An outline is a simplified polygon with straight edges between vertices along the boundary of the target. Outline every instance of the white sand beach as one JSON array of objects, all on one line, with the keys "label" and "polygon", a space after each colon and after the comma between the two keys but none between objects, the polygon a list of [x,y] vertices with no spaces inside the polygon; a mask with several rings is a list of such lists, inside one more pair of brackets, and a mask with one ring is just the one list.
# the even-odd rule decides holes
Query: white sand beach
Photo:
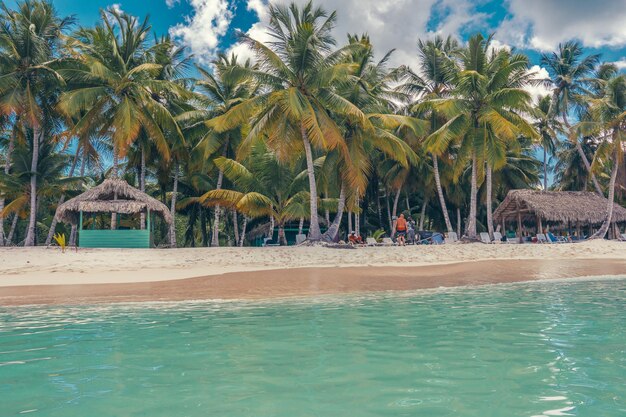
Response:
[{"label": "white sand beach", "polygon": [[[350,250],[318,247],[215,248],[155,249],[150,250],[112,249],[90,249],[68,250],[63,254],[58,247],[42,248],[0,248],[0,287],[14,286],[125,283],[174,280],[236,272],[244,272],[294,268],[360,267],[408,267],[491,260],[537,260],[626,259],[626,242],[600,240],[573,244],[538,245],[534,244],[517,245],[513,244],[488,245],[482,244],[450,244],[437,246],[367,247]],[[544,273],[548,276],[551,272],[548,267]]]}]

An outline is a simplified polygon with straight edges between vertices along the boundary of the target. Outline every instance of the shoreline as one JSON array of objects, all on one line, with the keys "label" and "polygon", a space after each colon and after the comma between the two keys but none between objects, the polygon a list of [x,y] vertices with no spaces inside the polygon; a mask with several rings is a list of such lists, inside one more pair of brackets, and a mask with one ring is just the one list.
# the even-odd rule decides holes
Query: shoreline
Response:
[{"label": "shoreline", "polygon": [[626,258],[581,259],[514,259],[478,260],[416,266],[385,266],[303,267],[232,272],[179,279],[151,281],[129,281],[122,283],[102,283],[0,286],[0,306],[35,305],[67,305],[162,301],[238,300],[255,300],[340,294],[369,293],[389,291],[406,291],[432,288],[470,286],[597,276],[626,276]]}]

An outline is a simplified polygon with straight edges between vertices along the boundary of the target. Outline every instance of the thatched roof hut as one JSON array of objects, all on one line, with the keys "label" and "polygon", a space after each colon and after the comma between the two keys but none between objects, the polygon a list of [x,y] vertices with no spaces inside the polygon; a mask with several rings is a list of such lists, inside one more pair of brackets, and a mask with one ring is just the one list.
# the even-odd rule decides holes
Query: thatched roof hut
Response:
[{"label": "thatched roof hut", "polygon": [[[591,192],[520,190],[510,190],[505,199],[494,212],[494,220],[496,224],[506,221],[518,221],[518,213],[522,221],[527,220],[535,221],[539,219],[548,221],[565,223],[569,222],[593,225],[602,223],[606,218],[607,199]],[[626,209],[615,202],[612,222],[626,222]]]},{"label": "thatched roof hut", "polygon": [[172,217],[168,208],[163,203],[152,197],[131,186],[126,182],[120,179],[106,179],[103,183],[62,204],[57,208],[56,216],[59,221],[74,224],[79,223],[79,216],[80,212],[90,213],[101,212],[132,214],[150,211],[161,215],[169,225],[172,221]]}]

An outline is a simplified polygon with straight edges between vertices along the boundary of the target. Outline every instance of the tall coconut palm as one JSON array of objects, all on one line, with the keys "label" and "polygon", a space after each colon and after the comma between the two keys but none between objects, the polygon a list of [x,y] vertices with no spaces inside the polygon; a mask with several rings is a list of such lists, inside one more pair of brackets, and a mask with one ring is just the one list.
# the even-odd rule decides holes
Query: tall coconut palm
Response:
[{"label": "tall coconut palm", "polygon": [[261,138],[284,160],[304,151],[306,161],[310,195],[310,214],[309,241],[319,241],[322,237],[319,225],[318,208],[318,193],[314,168],[315,150],[326,152],[335,149],[347,155],[348,150],[340,128],[330,114],[359,121],[364,124],[369,123],[363,112],[356,106],[336,93],[333,87],[340,81],[348,81],[353,65],[342,62],[348,54],[360,46],[351,44],[332,52],[335,41],[331,34],[336,20],[336,13],[327,14],[322,8],[315,8],[310,2],[301,8],[294,4],[287,6],[270,4],[268,33],[272,40],[266,45],[242,33],[239,38],[255,52],[260,69],[248,71],[249,76],[269,90],[233,108],[224,116],[213,120],[212,127],[219,132],[226,131],[247,122],[251,117],[251,129],[243,143],[244,147],[249,147],[252,142]]},{"label": "tall coconut palm", "polygon": [[519,114],[530,110],[530,94],[521,88],[528,76],[523,70],[527,65],[527,58],[520,55],[511,56],[508,51],[502,50],[490,53],[490,45],[491,37],[486,38],[479,34],[469,39],[468,46],[459,53],[459,68],[455,80],[451,98],[428,100],[427,104],[446,115],[448,121],[429,136],[426,145],[437,152],[447,148],[452,141],[460,141],[459,164],[464,160],[470,163],[471,171],[470,210],[465,232],[465,237],[470,240],[477,240],[477,203],[479,162],[487,161],[488,170],[494,166],[505,148],[501,145],[501,141],[514,141],[522,134],[531,137],[536,137],[535,129]]},{"label": "tall coconut palm", "polygon": [[[83,135],[94,131],[103,136],[110,135],[114,150],[114,164],[127,153],[128,149],[139,136],[142,129],[148,134],[155,146],[165,159],[169,159],[171,137],[183,143],[184,138],[165,101],[157,96],[163,91],[174,97],[185,97],[189,94],[178,84],[169,80],[157,79],[163,69],[163,65],[147,61],[146,50],[146,36],[150,29],[147,19],[140,23],[135,17],[110,9],[101,13],[101,22],[93,28],[81,28],[69,43],[70,48],[79,56],[75,62],[60,71],[68,82],[68,91],[61,97],[61,107],[69,116],[85,112],[74,127],[74,134]],[[113,175],[117,175],[115,166]]]},{"label": "tall coconut palm", "polygon": [[[419,101],[425,101],[448,97],[452,88],[456,71],[454,65],[452,65],[451,56],[459,52],[458,42],[453,37],[443,38],[438,36],[428,41],[418,40],[418,54],[420,62],[420,77],[415,76],[402,86],[403,90],[419,95]],[[441,180],[439,161],[446,149],[439,149],[438,152],[430,151],[436,188],[445,224],[448,232],[453,231],[447,207]],[[445,121],[444,115],[439,114],[432,108],[428,108],[425,115],[430,123],[430,131],[434,133]],[[420,113],[417,107],[414,112]]]},{"label": "tall coconut palm", "polygon": [[623,162],[626,139],[626,75],[618,74],[616,67],[611,75],[603,80],[598,80],[601,87],[601,94],[597,97],[588,98],[590,106],[589,111],[592,120],[580,122],[580,129],[583,133],[590,133],[599,136],[601,140],[594,158],[594,164],[603,163],[611,168],[611,172],[608,187],[608,196],[606,216],[601,228],[591,238],[605,238],[611,224],[615,197],[615,187],[618,171]]},{"label": "tall coconut palm", "polygon": [[54,68],[58,60],[58,51],[61,46],[62,33],[74,22],[71,18],[60,18],[51,2],[44,0],[20,1],[15,10],[9,9],[4,3],[0,3],[0,60],[2,64],[3,75],[0,79],[0,111],[4,114],[11,114],[19,117],[27,127],[33,149],[31,165],[30,192],[30,213],[25,246],[35,246],[35,230],[37,218],[37,192],[39,147],[50,133],[50,124],[58,88],[63,84],[62,78]]},{"label": "tall coconut palm", "polygon": [[[204,93],[208,99],[206,103],[199,103],[209,109],[189,112],[180,116],[184,121],[195,120],[207,122],[230,111],[233,107],[254,96],[257,84],[247,74],[247,70],[254,70],[253,66],[249,60],[241,63],[236,55],[227,56],[221,53],[213,62],[213,71],[209,71],[202,68],[197,68],[202,78],[196,81],[196,86],[199,92]],[[245,128],[245,123],[219,132],[213,129],[208,130],[198,145],[204,149],[205,158],[214,159],[218,157],[233,157],[237,148],[241,142],[242,135]],[[218,204],[214,210],[214,217],[211,241],[211,246],[219,246],[219,233],[221,209]],[[223,185],[224,174],[222,170],[218,168],[216,188],[221,189]]]},{"label": "tall coconut palm", "polygon": [[[584,55],[584,50],[579,41],[570,41],[558,46],[558,50],[549,54],[542,54],[541,60],[542,65],[546,66],[553,86],[553,94],[550,113],[553,117],[560,116],[566,128],[570,130],[569,114],[571,110],[582,103],[582,97],[588,94],[589,81],[600,58],[599,54]],[[583,150],[581,142],[575,134],[568,132],[570,138],[574,143],[580,158],[588,172],[597,193],[603,195],[602,190],[598,181],[591,169],[591,165]]]}]

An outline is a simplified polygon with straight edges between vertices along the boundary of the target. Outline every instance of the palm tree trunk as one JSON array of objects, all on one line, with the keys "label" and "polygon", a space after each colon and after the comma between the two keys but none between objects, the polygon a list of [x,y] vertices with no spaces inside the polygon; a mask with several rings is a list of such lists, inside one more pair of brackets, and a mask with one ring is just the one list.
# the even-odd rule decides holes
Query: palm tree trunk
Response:
[{"label": "palm tree trunk", "polygon": [[15,213],[13,217],[11,227],[8,235],[6,240],[6,244],[7,246],[11,244],[16,230],[17,224],[19,217],[17,213]]},{"label": "palm tree trunk", "polygon": [[616,130],[613,135],[615,143],[614,144],[615,147],[613,165],[609,186],[606,217],[602,225],[598,231],[589,238],[591,239],[604,239],[610,227],[614,208],[615,186],[617,176],[619,168],[619,155],[617,147],[621,145],[616,141],[618,140]]},{"label": "palm tree trunk", "polygon": [[461,215],[461,211],[459,207],[456,208],[457,216],[457,236],[461,236],[461,228],[462,230],[461,221],[462,223]]},{"label": "palm tree trunk", "polygon": [[469,240],[476,240],[477,232],[476,233],[477,225],[477,159],[475,151],[472,151],[472,162],[471,179],[470,202],[470,210],[466,227],[465,238]]},{"label": "palm tree trunk", "polygon": [[209,243],[208,240],[208,235],[206,227],[207,227],[206,217],[207,213],[205,208],[201,206],[200,209],[200,223],[202,239],[202,245],[203,247],[207,247]]},{"label": "palm tree trunk", "polygon": [[[11,159],[15,144],[14,134],[11,134],[9,140],[5,163],[4,170],[5,175],[9,175],[11,164]],[[4,209],[5,203],[5,198],[1,196],[0,201],[0,246],[5,246],[4,222],[4,218],[1,214]]]},{"label": "palm tree trunk", "polygon": [[388,190],[385,190],[385,198],[387,213],[389,225],[390,234],[393,238],[393,221],[391,213],[391,207],[389,199]]},{"label": "palm tree trunk", "polygon": [[[55,235],[56,228],[58,221],[55,213],[54,217],[53,217],[49,231],[45,242],[45,246],[49,246],[51,244],[53,236]],[[75,169],[77,164],[80,149],[78,147],[77,149],[71,166],[68,177],[71,178],[74,176]],[[65,201],[66,195],[62,194],[57,204],[57,208]]]},{"label": "palm tree trunk", "polygon": [[244,216],[244,220],[243,222],[242,229],[239,242],[238,241],[239,247],[243,247],[245,240],[247,225],[248,221],[248,217],[246,216]]},{"label": "palm tree trunk", "polygon": [[[604,197],[601,187],[594,173],[592,172],[590,163],[588,159],[583,150],[582,145],[579,140],[575,137],[575,146],[578,153],[591,179],[595,189],[598,194]],[[566,127],[570,132],[571,126],[568,121],[567,112],[563,109],[562,116],[563,120]]]},{"label": "palm tree trunk", "polygon": [[[218,205],[216,205],[214,211],[214,219],[212,231],[211,247],[219,247],[219,226],[221,211],[221,207]],[[220,190],[222,187],[224,174],[221,168],[218,173],[218,177],[216,186],[216,190]],[[227,153],[229,139],[227,138],[225,142],[223,151],[222,152],[222,156],[225,157]]]},{"label": "palm tree trunk", "polygon": [[24,246],[35,246],[35,237],[37,214],[37,175],[39,152],[40,136],[39,129],[33,126],[33,140],[30,181],[30,206],[29,223],[27,233],[25,240]]},{"label": "palm tree trunk", "polygon": [[235,245],[237,245],[240,239],[239,236],[238,222],[238,218],[237,211],[233,209],[232,214],[233,227],[234,233],[234,237]]},{"label": "palm tree trunk", "polygon": [[397,212],[398,206],[399,201],[401,192],[401,188],[399,188],[396,193],[395,198],[394,196],[394,201],[393,205],[392,214],[393,217],[397,216]]},{"label": "palm tree trunk", "polygon": [[177,247],[176,234],[176,229],[175,224],[177,192],[178,187],[179,167],[178,161],[176,161],[174,166],[174,170],[173,189],[172,193],[170,210],[172,218],[172,222],[169,227],[170,247],[175,248]]},{"label": "palm tree trunk", "polygon": [[547,191],[548,188],[547,183],[547,173],[548,169],[547,164],[547,150],[544,146],[543,151],[543,158],[544,178],[544,191]]},{"label": "palm tree trunk", "polygon": [[431,153],[431,155],[433,162],[433,169],[435,178],[435,182],[442,212],[446,226],[448,232],[452,232],[453,230],[449,216],[445,199],[442,188],[437,156]]},{"label": "palm tree trunk", "polygon": [[319,225],[318,203],[317,194],[317,188],[315,176],[312,150],[310,141],[309,140],[304,125],[301,125],[301,133],[305,152],[310,193],[310,222],[309,231],[307,239],[311,241],[317,241],[321,240],[321,233]]},{"label": "palm tree trunk", "polygon": [[419,230],[423,230],[425,219],[426,210],[428,202],[428,198],[426,197],[425,197],[423,202],[421,210],[419,226]]},{"label": "palm tree trunk", "polygon": [[302,234],[303,232],[304,222],[304,218],[305,217],[301,216],[299,222],[298,234]]},{"label": "palm tree trunk", "polygon": [[409,200],[408,192],[405,192],[405,201],[407,209],[408,214],[409,212],[409,217],[411,217],[412,216],[410,203]]},{"label": "palm tree trunk", "polygon": [[[141,160],[140,183],[140,191],[145,193],[145,178],[146,172],[145,149],[145,145],[141,143]],[[140,229],[145,231],[146,225],[146,213],[142,212],[140,214]]]},{"label": "palm tree trunk", "polygon": [[333,221],[329,226],[328,230],[324,234],[322,238],[325,241],[330,242],[334,242],[338,234],[341,222],[345,208],[345,203],[346,199],[345,194],[345,187],[342,182],[338,204],[338,209],[335,217]]},{"label": "palm tree trunk", "polygon": [[348,213],[348,233],[351,233],[353,231],[352,218],[352,213],[350,210]]},{"label": "palm tree trunk", "polygon": [[268,234],[269,239],[272,240],[275,226],[275,219],[273,215],[271,215],[270,218],[270,220]]},{"label": "palm tree trunk", "polygon": [[487,164],[486,171],[486,198],[487,220],[487,224],[489,236],[493,240],[494,229],[493,224],[492,196],[492,167]]},{"label": "palm tree trunk", "polygon": [[[83,150],[83,154],[81,163],[80,172],[80,178],[84,177],[87,159],[88,159],[88,152],[86,146]],[[77,225],[76,224],[72,224],[70,233],[69,246],[76,246],[77,229]]]},{"label": "palm tree trunk", "polygon": [[[116,145],[113,150],[113,177],[117,179],[119,176],[118,168],[119,170],[119,157]],[[117,213],[113,212],[111,213],[110,230],[117,230]],[[114,193],[114,197],[113,200],[117,200],[117,193]]]}]

